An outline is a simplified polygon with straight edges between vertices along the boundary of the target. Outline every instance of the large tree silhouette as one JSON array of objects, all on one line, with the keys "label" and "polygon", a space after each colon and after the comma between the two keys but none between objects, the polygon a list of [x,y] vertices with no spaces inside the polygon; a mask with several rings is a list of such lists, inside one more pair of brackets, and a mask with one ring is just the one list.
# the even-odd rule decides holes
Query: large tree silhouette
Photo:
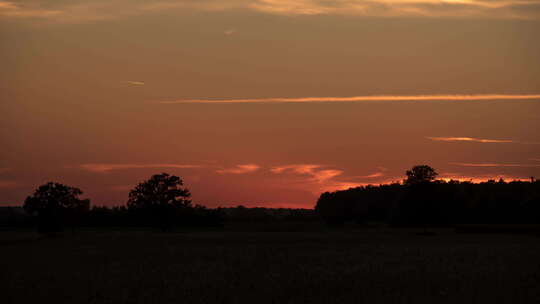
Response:
[{"label": "large tree silhouette", "polygon": [[134,189],[130,191],[127,205],[128,209],[135,214],[138,219],[152,225],[160,227],[163,230],[168,230],[173,225],[175,220],[181,218],[193,209],[191,205],[190,194],[189,190],[183,187],[183,182],[181,178],[176,176],[164,173],[151,176],[148,180],[138,184]]},{"label": "large tree silhouette", "polygon": [[27,197],[24,203],[23,207],[26,212],[32,215],[37,215],[38,221],[38,230],[40,233],[51,234],[61,231],[66,223],[75,224],[81,215],[89,210],[90,202],[88,199],[80,199],[79,196],[83,193],[80,189],[58,183],[50,182],[37,188],[33,195]]}]

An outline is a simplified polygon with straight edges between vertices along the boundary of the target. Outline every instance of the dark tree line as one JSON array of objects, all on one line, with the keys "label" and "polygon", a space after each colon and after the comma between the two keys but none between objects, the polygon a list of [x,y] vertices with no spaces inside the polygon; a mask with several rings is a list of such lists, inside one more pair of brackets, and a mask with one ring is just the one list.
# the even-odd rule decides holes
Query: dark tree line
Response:
[{"label": "dark tree line", "polygon": [[506,182],[502,179],[498,181],[493,180],[479,183],[436,180],[437,172],[428,166],[417,166],[406,172],[408,178],[402,183],[398,183],[375,186],[370,185],[341,191],[323,193],[318,200],[315,208],[319,215],[330,225],[341,225],[348,221],[363,223],[372,221],[389,223],[395,226],[435,227],[450,226],[457,224],[540,224],[540,180]]},{"label": "dark tree line", "polygon": [[210,209],[192,203],[190,191],[184,187],[183,180],[179,177],[165,173],[154,175],[134,187],[129,193],[129,198],[125,206],[111,207],[90,206],[90,200],[79,198],[84,193],[77,188],[51,182],[38,187],[33,194],[27,197],[23,206],[25,212],[31,216],[31,221],[18,213],[16,209],[7,209],[0,213],[1,225],[35,225],[38,231],[45,234],[54,234],[67,228],[84,227],[153,227],[166,231],[178,227],[221,227],[225,221],[249,223],[267,223],[279,221],[295,221],[310,222],[322,218],[328,225],[339,226],[352,220],[357,223],[382,222],[401,227],[447,227],[459,224],[540,224],[540,182],[531,178],[530,182],[518,181],[506,182],[502,180],[479,183],[437,180],[437,174],[433,168],[424,165],[414,167],[406,172],[407,178],[401,183],[359,187],[341,191],[322,193],[316,204],[315,210],[294,209],[249,208],[243,207]]}]

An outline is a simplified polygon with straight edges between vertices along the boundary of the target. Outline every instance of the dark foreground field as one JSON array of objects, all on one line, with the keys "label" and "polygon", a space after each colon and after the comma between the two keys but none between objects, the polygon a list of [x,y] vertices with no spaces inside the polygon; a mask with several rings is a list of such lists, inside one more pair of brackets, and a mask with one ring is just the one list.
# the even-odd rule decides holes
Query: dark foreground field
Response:
[{"label": "dark foreground field", "polygon": [[0,232],[0,303],[9,303],[540,303],[540,238],[534,236],[455,234],[449,231],[440,231],[434,236],[417,235],[413,230],[361,230],[350,231],[258,233],[236,232],[163,233],[143,232],[69,233],[63,237],[52,239],[40,239],[29,233]]}]

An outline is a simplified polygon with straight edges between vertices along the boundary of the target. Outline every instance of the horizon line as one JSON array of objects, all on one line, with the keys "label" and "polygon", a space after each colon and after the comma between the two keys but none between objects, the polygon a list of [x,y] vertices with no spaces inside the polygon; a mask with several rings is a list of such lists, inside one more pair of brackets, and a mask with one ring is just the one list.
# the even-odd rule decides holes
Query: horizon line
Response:
[{"label": "horizon line", "polygon": [[160,104],[179,104],[198,103],[215,104],[224,103],[228,104],[233,103],[315,103],[338,102],[352,102],[375,101],[478,101],[501,100],[540,100],[540,94],[456,94],[454,95],[370,95],[343,97],[281,97],[259,98],[241,98],[219,99],[182,99],[166,101],[156,101]]}]

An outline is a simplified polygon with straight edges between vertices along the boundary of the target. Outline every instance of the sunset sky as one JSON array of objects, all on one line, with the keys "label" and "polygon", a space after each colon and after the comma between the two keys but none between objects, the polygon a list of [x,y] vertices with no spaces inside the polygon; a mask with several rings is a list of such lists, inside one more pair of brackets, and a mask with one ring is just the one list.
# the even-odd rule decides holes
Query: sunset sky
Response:
[{"label": "sunset sky", "polygon": [[129,189],[153,174],[165,172],[181,176],[193,194],[194,202],[212,207],[221,206],[313,207],[320,192],[403,180],[405,170],[417,164],[430,164],[445,178],[479,181],[491,178],[526,179],[540,174],[540,0],[91,0],[0,0],[0,205],[19,205],[38,185],[52,180],[81,188],[95,205],[124,205]]}]

